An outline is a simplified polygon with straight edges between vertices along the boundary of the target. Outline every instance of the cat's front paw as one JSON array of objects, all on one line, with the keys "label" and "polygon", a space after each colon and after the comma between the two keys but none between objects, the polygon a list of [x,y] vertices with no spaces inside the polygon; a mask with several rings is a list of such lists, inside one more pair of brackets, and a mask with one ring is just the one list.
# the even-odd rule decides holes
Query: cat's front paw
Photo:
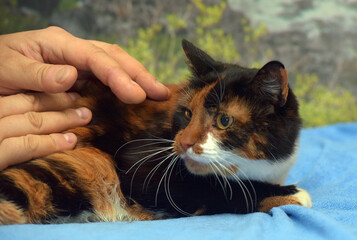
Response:
[{"label": "cat's front paw", "polygon": [[268,197],[262,200],[260,203],[258,210],[261,212],[269,212],[272,208],[281,206],[286,205],[298,205],[310,208],[312,207],[312,203],[311,198],[309,194],[306,190],[298,188],[297,189],[297,193],[291,195],[281,196],[276,196]]},{"label": "cat's front paw", "polygon": [[296,194],[292,195],[293,199],[294,197],[298,203],[301,203],[297,205],[299,205],[310,208],[312,207],[312,202],[311,198],[309,194],[306,190],[298,188],[297,187],[298,192]]}]

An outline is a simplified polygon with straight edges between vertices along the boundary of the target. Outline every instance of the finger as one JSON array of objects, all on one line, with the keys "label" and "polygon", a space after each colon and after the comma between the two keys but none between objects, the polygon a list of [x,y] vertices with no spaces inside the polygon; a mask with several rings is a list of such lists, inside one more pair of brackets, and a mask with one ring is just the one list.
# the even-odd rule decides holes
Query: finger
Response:
[{"label": "finger", "polygon": [[58,111],[74,107],[77,99],[80,97],[77,93],[72,92],[70,93],[59,93],[55,94],[41,93],[23,93],[2,97],[0,99],[0,119],[6,116],[20,114],[28,112]]},{"label": "finger", "polygon": [[8,166],[18,164],[31,159],[48,155],[55,152],[73,149],[75,146],[77,141],[77,137],[72,133],[67,133],[65,134],[35,135],[30,135],[5,139],[0,145],[0,170],[4,169]]},{"label": "finger", "polygon": [[65,65],[55,65],[39,62],[25,56],[18,52],[14,51],[7,57],[7,61],[0,66],[0,77],[2,81],[1,85],[3,89],[0,90],[3,94],[11,94],[18,91],[19,89],[39,91],[43,91],[52,93],[63,92],[69,89],[73,85],[77,78],[77,71],[73,66]]},{"label": "finger", "polygon": [[146,98],[146,94],[142,88],[123,70],[119,64],[102,49],[96,46],[89,41],[77,38],[76,38],[64,30],[57,28],[48,28],[46,32],[40,32],[41,38],[43,41],[39,42],[46,58],[44,60],[48,62],[63,64],[65,63],[74,66],[79,70],[90,71],[94,73],[104,84],[110,87],[113,92],[118,98],[127,103],[137,103],[141,102]]},{"label": "finger", "polygon": [[152,74],[150,74],[142,64],[117,45],[113,44],[110,44],[98,41],[90,41],[95,45],[101,48],[117,61],[124,70],[128,73],[130,77],[142,87],[150,98],[158,100],[167,100],[170,95],[169,89],[159,82],[157,80]]},{"label": "finger", "polygon": [[73,109],[69,109],[59,112],[44,112],[40,113],[36,112],[29,112],[24,114],[18,115],[13,115],[0,119],[0,125],[2,129],[0,133],[0,141],[7,138],[13,137],[24,136],[28,134],[46,134],[58,132],[61,132],[68,129],[83,125],[88,124],[91,118],[91,113],[89,109],[83,107],[75,110]]}]

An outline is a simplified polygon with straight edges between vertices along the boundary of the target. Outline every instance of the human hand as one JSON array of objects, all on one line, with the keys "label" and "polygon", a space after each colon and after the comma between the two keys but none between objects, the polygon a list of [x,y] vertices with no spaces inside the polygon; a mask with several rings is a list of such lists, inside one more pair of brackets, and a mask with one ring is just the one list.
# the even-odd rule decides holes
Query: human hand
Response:
[{"label": "human hand", "polygon": [[69,90],[73,85],[77,79],[78,74],[77,70],[82,71],[90,71],[100,80],[106,85],[109,86],[114,94],[125,103],[139,103],[145,100],[146,96],[156,100],[165,100],[169,98],[170,94],[168,89],[160,83],[135,59],[118,46],[102,42],[96,41],[85,40],[75,37],[64,30],[57,27],[51,27],[46,29],[5,35],[0,36],[0,94],[8,95],[20,92],[24,90],[32,90],[53,93],[63,92]]},{"label": "human hand", "polygon": [[[92,41],[80,39],[59,28],[52,27],[42,30],[24,32],[0,36],[0,96],[0,148],[0,170],[14,164],[62,150],[72,149],[75,145],[77,140],[76,136],[72,134],[61,134],[57,133],[71,128],[87,124],[91,118],[91,112],[85,108],[74,110],[74,101],[79,95],[63,93],[72,87],[78,76],[78,71],[91,71],[125,103],[138,103],[144,100],[147,96],[153,99],[164,100],[168,98],[170,94],[167,88],[157,82],[155,78],[145,70],[143,66],[118,46],[96,41]],[[28,90],[46,93],[17,94]],[[78,112],[83,113],[79,117]]]},{"label": "human hand", "polygon": [[37,157],[44,156],[57,151],[71,149],[75,146],[77,139],[73,133],[59,134],[64,130],[78,126],[87,124],[91,118],[91,112],[85,108],[73,109],[75,102],[80,96],[76,93],[59,93],[55,94],[41,93],[21,93],[19,94],[0,97],[0,170],[12,165]]}]

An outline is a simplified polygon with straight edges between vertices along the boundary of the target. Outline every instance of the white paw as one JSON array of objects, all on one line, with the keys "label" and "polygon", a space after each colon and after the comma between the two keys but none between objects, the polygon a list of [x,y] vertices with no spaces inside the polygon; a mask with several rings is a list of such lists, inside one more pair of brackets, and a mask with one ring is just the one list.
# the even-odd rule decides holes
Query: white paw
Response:
[{"label": "white paw", "polygon": [[292,196],[302,205],[302,206],[310,208],[312,207],[312,203],[311,198],[309,194],[306,190],[298,188],[298,192]]}]

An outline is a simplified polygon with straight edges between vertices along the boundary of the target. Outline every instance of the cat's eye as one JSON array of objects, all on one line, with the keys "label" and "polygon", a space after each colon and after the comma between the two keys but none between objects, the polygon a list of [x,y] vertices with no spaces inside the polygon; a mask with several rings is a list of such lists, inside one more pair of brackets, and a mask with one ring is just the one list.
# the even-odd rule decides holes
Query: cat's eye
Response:
[{"label": "cat's eye", "polygon": [[233,120],[234,120],[232,116],[229,116],[225,114],[219,114],[216,119],[216,125],[218,129],[224,130],[231,126],[233,122]]},{"label": "cat's eye", "polygon": [[192,112],[190,110],[186,109],[184,115],[185,113],[185,116],[189,121],[192,117]]}]

